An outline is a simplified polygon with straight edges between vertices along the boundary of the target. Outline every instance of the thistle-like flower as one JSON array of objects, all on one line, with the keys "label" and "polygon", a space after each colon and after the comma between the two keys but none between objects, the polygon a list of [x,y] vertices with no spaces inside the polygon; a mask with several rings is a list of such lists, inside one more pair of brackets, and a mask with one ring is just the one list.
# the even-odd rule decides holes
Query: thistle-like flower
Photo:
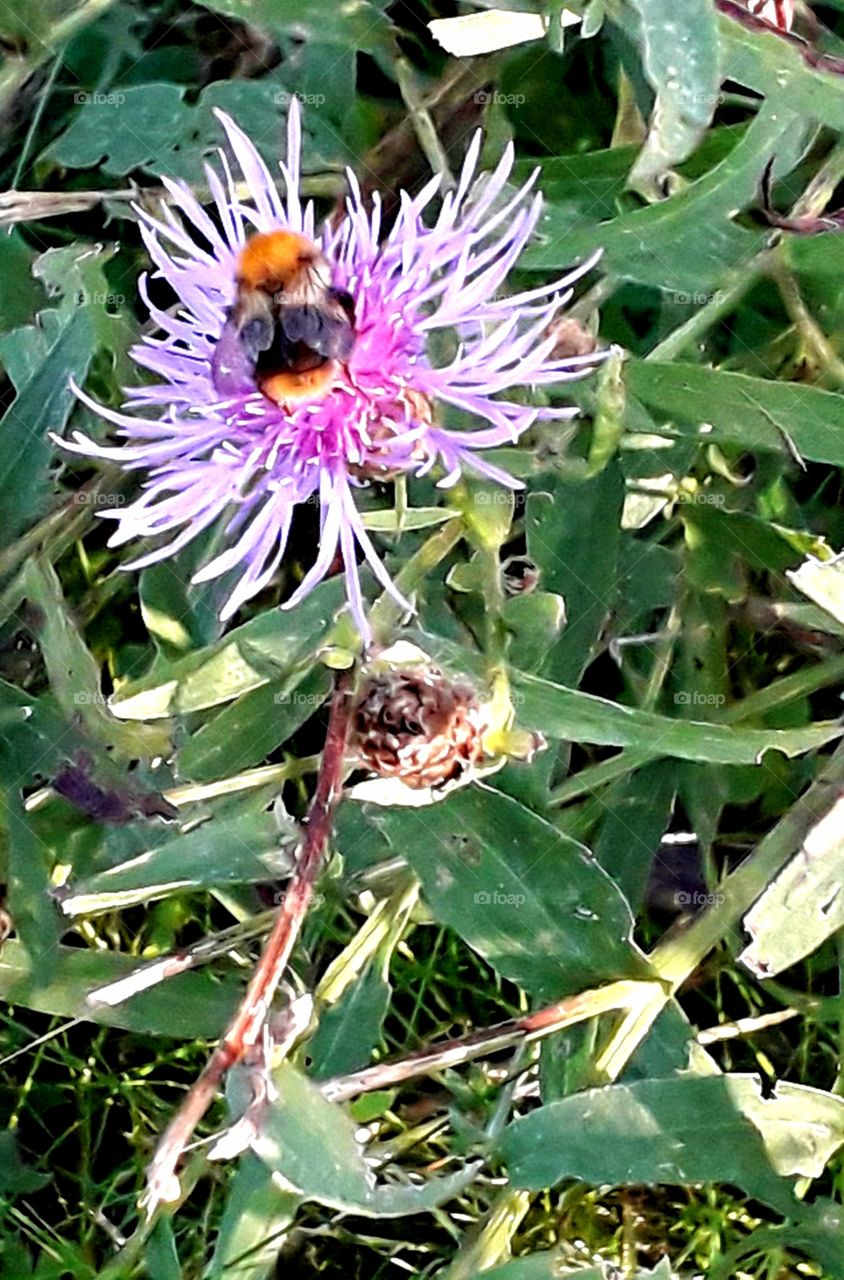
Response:
[{"label": "thistle-like flower", "polygon": [[[301,118],[295,99],[289,109],[283,197],[253,145],[232,120],[219,114],[250,197],[242,202],[227,155],[221,150],[222,175],[208,166],[207,179],[217,217],[206,211],[184,184],[164,180],[174,208],[165,206],[158,219],[139,209],[143,236],[157,271],[179,297],[179,309],[161,310],[149,300],[144,276],[138,287],[160,332],[133,347],[132,355],[157,381],[129,390],[124,413],[82,400],[116,427],[120,443],[101,445],[78,433],[64,447],[146,473],[141,496],[125,507],[100,513],[118,522],[110,546],[153,537],[159,545],[124,567],[138,568],[171,556],[212,525],[222,529],[227,546],[195,574],[195,583],[242,570],[221,614],[226,619],[271,582],[283,558],[296,506],[311,499],[320,503],[320,541],[314,563],[284,606],[295,606],[342,558],[351,612],[365,642],[369,635],[357,561],[360,552],[379,582],[404,605],[381,562],[355,503],[355,490],[379,478],[436,470],[442,487],[454,484],[465,469],[514,488],[519,483],[481,456],[483,450],[515,442],[539,418],[570,418],[576,410],[516,403],[505,396],[514,386],[551,387],[589,372],[596,356],[558,356],[552,321],[570,295],[570,284],[594,265],[593,257],[560,280],[512,296],[500,295],[501,287],[535,229],[542,201],[533,191],[536,173],[514,193],[507,186],[513,163],[512,146],[492,173],[475,178],[482,138],[474,136],[455,189],[444,194],[435,217],[423,220],[440,184],[436,177],[414,196],[402,192],[400,212],[383,237],[377,196],[368,210],[352,172],[344,218],[316,232],[313,205],[299,202]],[[276,232],[286,253],[296,246],[297,280],[268,266]],[[444,339],[454,344],[441,364],[428,349]],[[443,406],[452,418],[442,426]]]}]

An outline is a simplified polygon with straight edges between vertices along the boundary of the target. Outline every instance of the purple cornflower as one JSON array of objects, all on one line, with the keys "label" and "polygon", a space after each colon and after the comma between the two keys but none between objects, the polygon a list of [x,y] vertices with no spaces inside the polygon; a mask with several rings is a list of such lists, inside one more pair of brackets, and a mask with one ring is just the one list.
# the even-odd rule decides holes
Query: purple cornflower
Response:
[{"label": "purple cornflower", "polygon": [[[494,172],[473,183],[481,142],[478,132],[469,148],[456,189],[446,193],[430,226],[421,217],[440,186],[435,177],[414,198],[402,191],[400,213],[382,240],[378,197],[367,212],[354,174],[342,222],[315,232],[313,205],[299,203],[301,119],[295,98],[289,108],[284,200],[252,143],[231,119],[218,113],[252,201],[242,203],[226,155],[220,152],[224,176],[205,170],[218,219],[215,223],[184,184],[163,180],[185,225],[165,205],[159,219],[138,210],[149,255],[182,304],[173,314],[151,304],[143,276],[138,287],[160,332],[133,347],[132,356],[158,380],[129,390],[125,414],[82,400],[116,427],[124,443],[102,447],[78,432],[65,448],[147,472],[142,495],[127,507],[100,513],[119,522],[109,545],[170,534],[168,541],[124,567],[139,568],[173,555],[208,527],[223,522],[228,548],[201,567],[192,580],[200,583],[241,567],[242,573],[221,614],[226,619],[271,581],[283,557],[296,505],[316,497],[320,505],[320,542],[315,562],[284,607],[293,607],[327,574],[339,550],[344,565],[351,612],[365,642],[369,635],[356,560],[358,547],[380,583],[410,609],[389,579],[355,505],[354,490],[376,477],[441,468],[441,487],[454,484],[465,469],[515,488],[519,483],[478,454],[485,449],[515,442],[538,418],[570,418],[576,409],[527,406],[498,397],[514,386],[551,386],[587,373],[596,356],[555,358],[550,323],[575,280],[595,264],[591,258],[561,280],[512,296],[495,297],[537,224],[542,198],[532,193],[536,172],[514,195],[503,194],[513,164],[510,145]],[[355,341],[327,391],[318,400],[285,406],[267,398],[252,380],[233,379],[216,349],[234,296],[236,261],[250,233],[294,231],[317,243],[331,267],[333,286],[353,299]],[[448,429],[434,421],[438,401],[485,422],[481,429]],[[450,360],[437,365],[428,353],[428,341],[441,330],[454,335]]]}]

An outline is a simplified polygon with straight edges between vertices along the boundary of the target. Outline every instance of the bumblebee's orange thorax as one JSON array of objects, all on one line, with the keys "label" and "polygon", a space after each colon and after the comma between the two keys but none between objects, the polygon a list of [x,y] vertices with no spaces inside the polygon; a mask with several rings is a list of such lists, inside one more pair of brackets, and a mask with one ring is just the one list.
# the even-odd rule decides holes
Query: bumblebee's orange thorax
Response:
[{"label": "bumblebee's orange thorax", "polygon": [[237,281],[250,288],[270,290],[292,279],[319,257],[319,249],[305,237],[293,232],[277,231],[255,234],[248,241],[239,255],[237,266]]}]

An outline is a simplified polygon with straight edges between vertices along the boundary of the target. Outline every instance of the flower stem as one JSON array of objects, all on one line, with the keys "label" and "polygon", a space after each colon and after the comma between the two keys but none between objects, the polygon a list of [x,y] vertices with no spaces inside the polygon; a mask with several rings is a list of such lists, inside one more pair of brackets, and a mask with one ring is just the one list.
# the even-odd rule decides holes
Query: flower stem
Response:
[{"label": "flower stem", "polygon": [[441,194],[455,187],[455,181],[450,169],[445,149],[440,140],[431,114],[424,102],[415,84],[413,69],[408,59],[400,56],[395,63],[400,91],[408,111],[418,143],[433,173],[441,176]]},{"label": "flower stem", "polygon": [[668,362],[674,360],[699,339],[715,324],[731,312],[760,276],[766,273],[773,260],[773,250],[765,248],[740,267],[733,270],[725,276],[724,285],[712,295],[710,300],[647,354],[647,360]]},{"label": "flower stem", "polygon": [[566,1027],[607,1012],[640,1007],[646,996],[649,1000],[655,988],[662,992],[660,983],[620,980],[605,986],[569,997],[531,1013],[461,1037],[423,1048],[397,1061],[379,1064],[354,1073],[325,1080],[320,1086],[325,1096],[334,1101],[344,1101],[366,1092],[388,1088],[414,1078],[431,1074],[493,1052],[548,1036]]},{"label": "flower stem", "polygon": [[161,1138],[148,1171],[148,1187],[143,1206],[152,1215],[160,1204],[179,1198],[180,1187],[176,1169],[193,1133],[211,1104],[226,1073],[258,1042],[274,997],[299,934],[323,863],[332,827],[333,816],[341,795],[351,711],[352,673],[348,670],[337,673],[325,742],[315,793],[306,822],[305,834],[299,858],[277,918],[238,1012]]},{"label": "flower stem", "polygon": [[[405,595],[410,596],[429,573],[452,551],[463,535],[463,520],[459,517],[455,517],[439,528],[406,563],[395,578],[396,587]],[[386,643],[393,628],[401,616],[401,609],[391,595],[384,593],[373,605],[370,615],[372,631],[378,643]]]}]

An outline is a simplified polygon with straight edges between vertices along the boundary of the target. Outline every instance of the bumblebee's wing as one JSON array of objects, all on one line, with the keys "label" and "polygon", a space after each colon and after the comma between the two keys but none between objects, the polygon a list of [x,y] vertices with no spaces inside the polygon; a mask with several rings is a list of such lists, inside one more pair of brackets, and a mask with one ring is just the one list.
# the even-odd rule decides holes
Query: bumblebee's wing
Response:
[{"label": "bumblebee's wing", "polygon": [[302,305],[300,306],[286,306],[279,312],[278,321],[288,341],[293,344],[302,343],[322,354],[326,354],[321,348],[323,329],[323,316],[317,306]]},{"label": "bumblebee's wing", "polygon": [[278,323],[287,342],[294,346],[300,344],[328,359],[344,359],[349,355],[353,342],[353,330],[346,314],[332,299],[329,305],[306,305],[283,308],[279,314]]}]

